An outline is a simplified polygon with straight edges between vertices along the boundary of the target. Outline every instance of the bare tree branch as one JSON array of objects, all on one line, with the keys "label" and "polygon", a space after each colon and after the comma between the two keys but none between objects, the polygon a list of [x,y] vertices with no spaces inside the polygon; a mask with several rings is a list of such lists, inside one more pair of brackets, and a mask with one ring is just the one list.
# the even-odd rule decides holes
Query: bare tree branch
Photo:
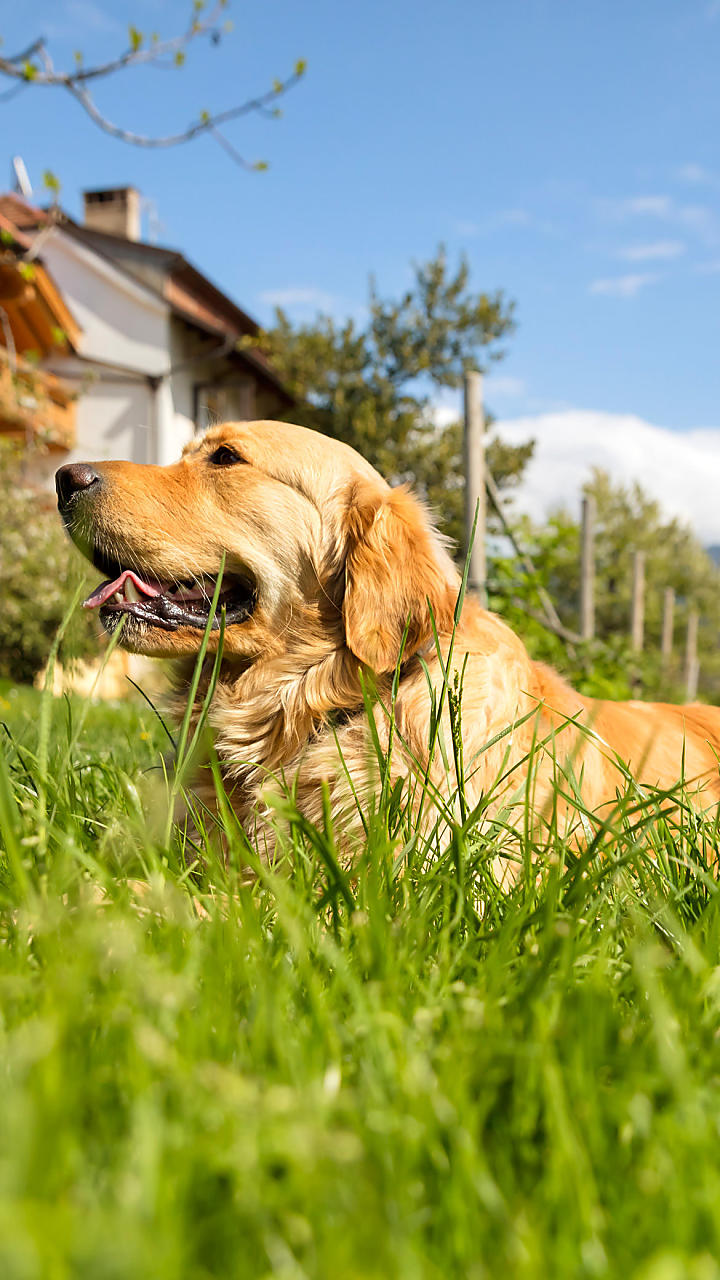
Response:
[{"label": "bare tree branch", "polygon": [[[214,133],[219,126],[251,113],[266,113],[269,104],[291,88],[302,78],[303,71],[295,71],[286,81],[257,98],[251,99],[236,107],[214,114],[205,113],[200,119],[176,134],[161,136],[153,136],[134,133],[115,124],[102,114],[87,91],[77,85],[68,83],[66,87],[96,124],[108,134],[130,144],[147,148],[168,148],[189,142],[203,133]],[[244,162],[247,167],[255,167]]]},{"label": "bare tree branch", "polygon": [[162,41],[154,37],[147,45],[143,34],[130,26],[130,47],[114,58],[91,67],[83,67],[81,60],[73,71],[56,70],[43,36],[37,38],[24,51],[9,57],[0,57],[0,75],[17,82],[11,89],[0,95],[0,104],[28,85],[61,88],[71,95],[95,124],[111,136],[132,145],[147,148],[171,148],[191,141],[203,134],[211,135],[237,163],[248,169],[265,168],[264,164],[251,164],[244,159],[230,141],[219,132],[219,127],[248,114],[259,114],[269,119],[281,114],[273,104],[297,84],[305,73],[305,62],[298,59],[292,73],[283,80],[276,80],[268,91],[224,111],[213,113],[205,111],[184,129],[172,134],[157,136],[136,133],[110,120],[96,104],[87,86],[89,82],[100,80],[129,67],[145,65],[166,69],[183,66],[187,46],[203,36],[218,44],[223,32],[221,18],[227,7],[227,0],[218,0],[204,19],[198,17],[205,5],[195,0],[189,25],[181,35]]}]

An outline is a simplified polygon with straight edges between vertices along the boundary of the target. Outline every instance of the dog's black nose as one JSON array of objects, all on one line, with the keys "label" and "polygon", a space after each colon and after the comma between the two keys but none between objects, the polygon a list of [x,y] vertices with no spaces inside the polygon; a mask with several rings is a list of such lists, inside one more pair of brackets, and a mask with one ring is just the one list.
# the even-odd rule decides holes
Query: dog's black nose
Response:
[{"label": "dog's black nose", "polygon": [[59,505],[67,506],[74,495],[82,491],[87,490],[100,483],[101,478],[97,471],[88,463],[65,464],[57,470],[55,479]]}]

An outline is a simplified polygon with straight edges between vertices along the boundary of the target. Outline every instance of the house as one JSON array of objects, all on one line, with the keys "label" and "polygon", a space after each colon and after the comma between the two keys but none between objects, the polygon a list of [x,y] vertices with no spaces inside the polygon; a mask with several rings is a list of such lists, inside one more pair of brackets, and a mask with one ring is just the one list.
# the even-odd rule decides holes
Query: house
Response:
[{"label": "house", "polygon": [[[2,393],[2,374],[14,363],[15,402],[22,377],[35,378],[36,393],[27,395],[22,428],[41,435],[47,450],[34,464],[38,481],[47,483],[59,463],[84,458],[100,461],[119,458],[162,464],[172,461],[195,432],[216,420],[282,416],[294,402],[256,341],[259,325],[178,251],[140,241],[140,194],[132,187],[85,192],[82,224],[61,212],[39,210],[18,194],[0,195],[0,432],[3,428],[3,402],[11,418],[12,396]],[[41,410],[44,403],[53,404],[53,415]]]},{"label": "house", "polygon": [[76,434],[76,409],[73,388],[43,367],[45,362],[55,357],[68,356],[79,339],[79,329],[55,282],[40,262],[31,259],[33,240],[24,234],[7,217],[0,215],[0,437],[26,441],[41,440],[46,450],[64,453],[74,445]]}]

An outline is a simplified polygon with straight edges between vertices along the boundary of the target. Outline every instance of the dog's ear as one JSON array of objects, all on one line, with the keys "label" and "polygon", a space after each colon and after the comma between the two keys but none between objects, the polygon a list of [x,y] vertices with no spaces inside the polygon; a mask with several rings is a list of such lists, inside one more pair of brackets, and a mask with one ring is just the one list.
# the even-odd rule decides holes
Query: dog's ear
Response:
[{"label": "dog's ear", "polygon": [[450,631],[459,587],[459,578],[439,535],[434,531],[420,502],[404,487],[390,489],[361,480],[352,487],[346,518],[347,555],[345,565],[345,592],[343,610],[347,647],[365,664],[380,673],[395,669],[407,625],[408,632],[403,655],[409,656],[433,638],[431,610],[439,633]]}]

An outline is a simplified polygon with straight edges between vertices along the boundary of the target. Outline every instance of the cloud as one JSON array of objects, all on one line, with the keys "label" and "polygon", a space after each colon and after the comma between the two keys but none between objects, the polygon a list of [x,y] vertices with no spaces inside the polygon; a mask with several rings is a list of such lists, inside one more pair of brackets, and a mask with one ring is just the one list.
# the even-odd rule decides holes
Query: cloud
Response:
[{"label": "cloud", "polygon": [[695,269],[697,274],[716,274],[720,272],[720,259],[716,259],[697,265]]},{"label": "cloud", "polygon": [[[78,30],[106,33],[117,33],[124,30],[122,23],[110,13],[106,11],[92,0],[67,0],[63,7],[66,19],[65,24],[57,30],[65,35],[77,34]],[[72,25],[72,33],[68,29],[68,23]]]},{"label": "cloud", "polygon": [[618,256],[628,261],[636,262],[656,260],[670,260],[682,255],[686,252],[686,246],[683,242],[675,240],[662,240],[627,247],[618,251]]},{"label": "cloud", "polygon": [[458,404],[453,405],[449,403],[443,404],[435,404],[429,407],[429,418],[436,427],[442,430],[449,426],[454,424],[461,420],[463,412],[460,402],[456,403]]},{"label": "cloud", "polygon": [[673,203],[670,197],[665,195],[653,195],[651,196],[634,197],[616,202],[616,207],[621,216],[633,215],[666,218],[671,214]]},{"label": "cloud", "polygon": [[453,224],[453,230],[456,235],[465,238],[475,238],[506,227],[527,227],[533,224],[533,217],[527,210],[520,208],[511,208],[501,210],[479,221],[463,220],[456,220]]},{"label": "cloud", "polygon": [[258,296],[260,302],[266,305],[290,309],[295,308],[308,308],[327,311],[333,309],[337,304],[337,299],[331,294],[314,287],[288,287],[279,289],[262,291]]},{"label": "cloud", "polygon": [[592,294],[623,298],[630,298],[636,296],[641,289],[657,281],[659,277],[652,273],[636,273],[611,278],[597,279],[590,284],[588,291]]},{"label": "cloud", "polygon": [[498,399],[515,399],[526,395],[526,385],[523,379],[516,377],[504,375],[488,376],[485,381],[485,389],[487,396]]},{"label": "cloud", "polygon": [[680,207],[677,211],[677,221],[696,232],[705,239],[718,240],[718,223],[717,216],[714,211],[706,206],[696,205]]},{"label": "cloud", "polygon": [[637,481],[654,498],[659,501],[668,517],[678,517],[692,527],[705,544],[720,543],[720,510],[716,496],[720,488],[720,428],[698,428],[681,434],[648,422],[636,416],[591,411],[573,410],[502,420],[496,424],[500,438],[514,445],[535,438],[536,448],[517,496],[517,508],[542,521],[552,509],[562,506],[579,511],[581,489],[594,465],[607,470],[616,482],[628,484]]},{"label": "cloud", "polygon": [[636,218],[652,219],[665,222],[693,233],[708,244],[720,241],[720,221],[715,211],[706,205],[688,205],[680,204],[667,195],[648,195],[628,198],[599,200],[595,205],[599,214],[605,221],[620,222]]},{"label": "cloud", "polygon": [[[711,171],[695,163],[689,163],[676,170],[675,175],[678,180],[691,184],[714,186],[718,185],[718,176]],[[720,0],[718,0],[718,13],[720,13]]]}]

